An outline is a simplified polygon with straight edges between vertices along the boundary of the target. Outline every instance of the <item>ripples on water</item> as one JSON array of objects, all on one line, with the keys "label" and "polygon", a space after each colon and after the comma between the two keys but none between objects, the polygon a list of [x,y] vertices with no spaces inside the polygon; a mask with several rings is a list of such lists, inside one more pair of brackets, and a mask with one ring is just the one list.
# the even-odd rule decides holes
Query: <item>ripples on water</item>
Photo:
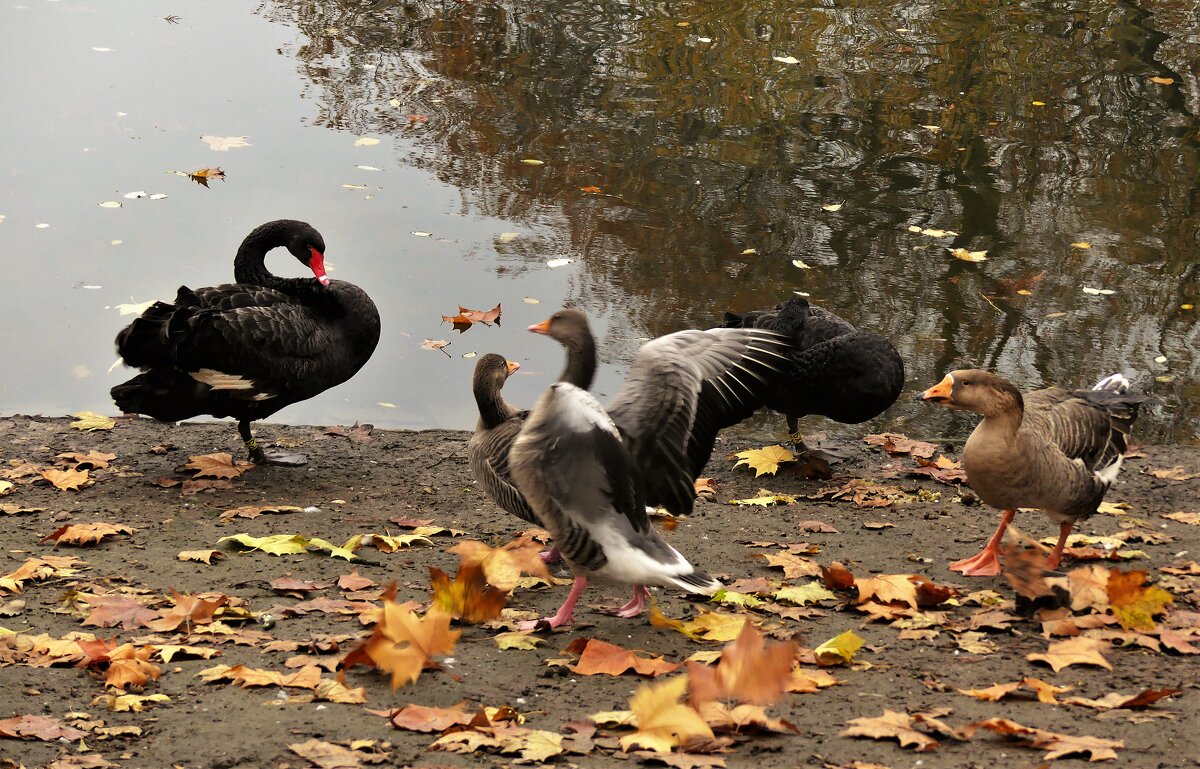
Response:
[{"label": "ripples on water", "polygon": [[[278,134],[254,137],[258,163],[203,200],[206,207],[271,169],[307,164],[271,212],[309,217],[334,245],[353,232],[360,246],[391,242],[407,253],[365,264],[356,256],[346,271],[379,299],[386,331],[377,357],[342,393],[353,400],[334,415],[297,404],[277,417],[301,422],[361,416],[380,425],[467,427],[474,417],[465,384],[472,364],[458,349],[496,350],[521,359],[534,376],[513,384],[515,401],[528,402],[560,365],[557,347],[517,333],[523,318],[548,312],[559,298],[583,307],[598,320],[606,363],[599,387],[610,392],[641,339],[683,327],[714,325],[722,311],[772,304],[797,293],[893,340],[905,359],[914,392],[961,364],[991,367],[1025,387],[1086,385],[1116,369],[1133,375],[1167,404],[1144,419],[1142,440],[1200,439],[1200,334],[1191,305],[1200,303],[1198,180],[1200,148],[1200,2],[1149,2],[1143,10],[1114,2],[942,3],[586,2],[276,1],[253,7],[263,31],[250,30],[210,65],[153,62],[181,84],[203,81],[205,66],[224,66],[246,80],[233,113],[276,122]],[[505,301],[505,332],[457,337],[453,358],[414,352],[421,336],[449,333],[423,322],[480,293]],[[434,183],[393,171],[373,202],[351,201],[339,188],[350,162],[330,149],[364,134],[383,137],[394,165],[417,169]],[[890,427],[921,435],[963,436],[974,420],[904,400],[870,426],[838,430],[848,435]],[[460,231],[411,247],[415,211],[457,221]],[[216,241],[232,245],[253,223],[240,199]],[[211,37],[235,21],[194,8],[184,20]],[[204,207],[178,216],[174,238],[214,218]],[[142,130],[193,134],[194,119],[177,118]],[[947,248],[989,251],[982,264],[953,259]],[[153,277],[154,285],[193,281],[188,268]],[[559,255],[576,261],[551,273],[544,260]],[[154,89],[159,104],[176,104],[178,92]],[[545,303],[522,307],[521,297],[537,291]],[[493,236],[506,228],[523,233],[510,243]],[[381,400],[398,401],[397,411],[370,410]],[[1085,294],[1083,286],[1113,289],[1111,297]],[[941,238],[909,231],[913,228],[953,231]],[[224,119],[221,132],[248,130]]]},{"label": "ripples on water", "polygon": [[[464,191],[471,203],[502,217],[548,217],[564,229],[562,248],[583,263],[571,300],[594,312],[614,314],[624,359],[640,337],[713,322],[724,308],[772,304],[796,291],[894,340],[909,366],[914,391],[958,364],[990,367],[1026,386],[1087,384],[1113,369],[1132,373],[1170,405],[1146,421],[1145,436],[1195,440],[1200,429],[1196,311],[1179,307],[1197,301],[1198,36],[1200,9],[1195,2],[1151,3],[1144,12],[1119,3],[942,4],[858,2],[836,8],[788,3],[515,3],[378,3],[321,5],[344,9],[317,22],[308,3],[276,3],[266,12],[319,39],[321,26],[364,29],[357,41],[383,64],[377,83],[345,94],[338,86],[359,49],[341,37],[331,41],[314,87],[333,116],[402,92],[439,116],[421,162]],[[881,421],[925,433],[961,433],[971,421],[901,402]],[[955,260],[946,248],[989,251],[982,265]],[[907,231],[910,226],[954,231],[939,239]],[[549,161],[534,172],[516,162],[526,155]],[[1112,288],[1112,296],[1087,295],[1083,286]],[[579,192],[590,184],[604,189],[603,197]],[[435,80],[419,95],[407,84]],[[396,128],[375,118],[372,129]]]}]

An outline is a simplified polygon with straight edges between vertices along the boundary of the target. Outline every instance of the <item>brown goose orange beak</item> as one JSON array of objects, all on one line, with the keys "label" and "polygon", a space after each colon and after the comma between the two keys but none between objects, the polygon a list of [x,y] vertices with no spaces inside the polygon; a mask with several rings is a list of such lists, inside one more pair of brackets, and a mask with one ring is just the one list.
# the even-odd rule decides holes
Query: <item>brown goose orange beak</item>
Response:
[{"label": "brown goose orange beak", "polygon": [[535,333],[544,334],[549,334],[550,320],[549,318],[541,322],[530,326],[529,325],[528,330]]},{"label": "brown goose orange beak", "polygon": [[946,403],[951,401],[954,382],[953,376],[948,374],[936,385],[922,392],[918,399],[925,401],[931,401],[941,403]]},{"label": "brown goose orange beak", "polygon": [[508,370],[508,374],[511,375],[520,368],[520,363],[513,361],[506,361],[507,368]]}]

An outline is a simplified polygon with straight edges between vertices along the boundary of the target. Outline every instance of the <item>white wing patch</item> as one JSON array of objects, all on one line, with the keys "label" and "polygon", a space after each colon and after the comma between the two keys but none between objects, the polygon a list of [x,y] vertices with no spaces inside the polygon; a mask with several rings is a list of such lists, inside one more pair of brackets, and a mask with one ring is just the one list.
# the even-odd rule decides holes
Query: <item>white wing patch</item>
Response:
[{"label": "white wing patch", "polygon": [[1123,456],[1118,456],[1115,461],[1111,464],[1094,473],[1095,477],[1103,484],[1107,486],[1111,485],[1115,480],[1121,468],[1123,461]]},{"label": "white wing patch", "polygon": [[[195,372],[190,372],[189,375],[195,380],[208,385],[215,390],[254,390],[255,386],[253,380],[234,374],[228,374],[212,369],[202,368]],[[265,397],[273,397],[269,395]]]},{"label": "white wing patch", "polygon": [[568,427],[577,432],[585,432],[595,426],[619,438],[619,432],[615,424],[603,407],[590,393],[566,382],[558,382],[551,386],[556,390],[561,402],[559,413]]}]

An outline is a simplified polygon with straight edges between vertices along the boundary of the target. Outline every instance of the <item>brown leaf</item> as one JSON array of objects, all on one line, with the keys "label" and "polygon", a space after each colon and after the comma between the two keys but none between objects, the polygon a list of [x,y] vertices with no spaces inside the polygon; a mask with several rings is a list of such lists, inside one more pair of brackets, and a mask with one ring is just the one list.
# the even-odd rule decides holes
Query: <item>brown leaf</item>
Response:
[{"label": "brown leaf", "polygon": [[1180,511],[1167,514],[1161,514],[1160,517],[1192,525],[1200,525],[1200,512],[1186,512]]},{"label": "brown leaf", "polygon": [[1109,575],[1107,586],[1107,596],[1111,609],[1124,629],[1130,630],[1151,631],[1157,628],[1153,618],[1166,610],[1166,606],[1174,601],[1173,596],[1162,588],[1152,585],[1143,585],[1148,573],[1144,571],[1132,571],[1128,572],[1114,571]]},{"label": "brown leaf", "polygon": [[866,737],[876,739],[897,739],[902,747],[915,746],[916,752],[926,752],[936,749],[941,743],[923,732],[914,729],[914,719],[906,713],[885,709],[881,716],[857,718],[849,720],[847,728],[839,732],[838,736],[847,737]]},{"label": "brown leaf", "polygon": [[91,485],[94,481],[89,475],[89,470],[69,470],[46,469],[41,472],[41,477],[60,490],[78,491],[85,486]]},{"label": "brown leaf", "polygon": [[94,523],[65,525],[43,538],[40,542],[54,541],[56,546],[61,544],[72,545],[85,545],[98,543],[106,537],[118,534],[133,534],[136,530],[126,525],[101,522]]},{"label": "brown leaf", "polygon": [[353,443],[364,443],[373,440],[370,435],[374,428],[373,424],[361,424],[356,421],[352,427],[348,428],[341,426],[332,426],[325,429],[324,434],[333,436],[344,437],[348,439]]},{"label": "brown leaf", "polygon": [[1089,707],[1101,710],[1122,709],[1136,709],[1143,708],[1159,700],[1182,692],[1182,690],[1174,689],[1147,689],[1135,695],[1127,695],[1116,692],[1110,693],[1099,699],[1090,699],[1079,697],[1064,698],[1064,703]]},{"label": "brown leaf", "polygon": [[824,586],[832,590],[846,590],[855,585],[856,580],[852,573],[840,562],[832,562],[829,567],[821,567],[822,577],[822,582]]},{"label": "brown leaf", "polygon": [[225,178],[225,173],[220,167],[213,168],[202,168],[189,172],[185,174],[193,181],[206,188],[208,187],[208,182],[214,179],[223,181]]},{"label": "brown leaf", "polygon": [[195,478],[228,479],[238,477],[254,467],[253,463],[246,461],[242,461],[235,464],[231,455],[225,451],[206,455],[189,456],[189,461],[180,469],[195,471]]},{"label": "brown leaf", "polygon": [[8,737],[20,739],[36,739],[46,741],[56,741],[60,739],[71,740],[77,740],[88,736],[86,732],[66,725],[51,717],[35,715],[22,715],[0,720],[0,737]]},{"label": "brown leaf", "polygon": [[766,705],[777,702],[792,681],[792,669],[798,646],[794,641],[765,643],[762,633],[750,622],[745,622],[737,639],[726,645],[716,666],[711,667],[688,661],[689,698],[693,706],[719,699],[729,699],[756,705]]},{"label": "brown leaf", "polygon": [[540,555],[541,546],[529,536],[523,536],[496,549],[479,541],[463,540],[446,551],[459,555],[462,567],[479,565],[487,582],[505,592],[511,592],[517,585],[522,574],[530,574],[550,584],[551,578],[548,570]]},{"label": "brown leaf", "polygon": [[444,572],[434,567],[430,567],[434,606],[455,618],[471,624],[486,622],[499,616],[507,601],[507,593],[487,584],[481,566],[477,563],[461,564],[453,580]]},{"label": "brown leaf", "polygon": [[813,560],[787,552],[772,554],[762,554],[758,556],[765,559],[769,567],[783,569],[785,579],[815,576],[821,574],[821,567]]},{"label": "brown leaf", "polygon": [[1049,749],[1043,758],[1048,761],[1077,753],[1088,753],[1091,762],[1117,758],[1114,748],[1124,748],[1124,742],[1093,737],[1077,737],[1059,734],[1025,726],[1011,720],[1000,718],[992,718],[984,721],[976,722],[963,727],[962,732],[969,738],[977,729],[985,729],[1027,741],[1029,747]]},{"label": "brown leaf", "polygon": [[885,604],[895,602],[903,603],[914,609],[918,608],[917,595],[917,585],[909,578],[913,575],[880,575],[876,577],[861,579],[856,579],[855,584],[858,589],[859,595],[857,602],[862,604],[873,598]]},{"label": "brown leaf", "polygon": [[[635,652],[595,638],[577,639],[568,649],[580,655],[578,662],[568,667],[571,671],[581,675],[595,675],[600,674],[619,676],[630,670],[640,675],[654,677],[672,672],[679,667],[679,663],[669,662],[660,656],[642,657]],[[573,651],[576,647],[580,651]]]},{"label": "brown leaf", "polygon": [[145,623],[146,626],[159,631],[174,631],[184,624],[189,628],[194,625],[204,625],[212,622],[215,611],[230,602],[228,596],[222,595],[212,600],[206,600],[198,596],[181,594],[171,590],[175,606],[160,612],[162,618]]},{"label": "brown leaf", "polygon": [[918,467],[907,470],[909,475],[922,476],[927,476],[942,483],[949,484],[965,483],[967,479],[966,474],[962,467],[960,462],[950,459],[940,454],[935,462],[921,457],[916,458]]},{"label": "brown leaf", "polygon": [[1180,481],[1185,481],[1200,478],[1200,472],[1190,472],[1180,465],[1167,469],[1146,468],[1143,472],[1156,478]]},{"label": "brown leaf", "polygon": [[226,521],[236,518],[254,519],[266,513],[275,514],[281,514],[303,512],[303,508],[291,505],[256,505],[252,506],[242,506],[226,510],[221,513],[219,520]]},{"label": "brown leaf", "polygon": [[148,608],[142,603],[132,597],[120,595],[90,597],[85,601],[91,612],[81,623],[86,626],[109,627],[119,625],[125,630],[131,630],[145,625],[159,616],[158,612]]},{"label": "brown leaf", "polygon": [[453,726],[470,724],[475,714],[465,711],[463,702],[449,708],[429,707],[411,703],[391,711],[370,711],[386,716],[394,728],[425,733],[442,732]]},{"label": "brown leaf", "polygon": [[1049,664],[1056,673],[1065,667],[1072,665],[1094,665],[1111,670],[1113,666],[1103,657],[1102,650],[1110,645],[1097,639],[1082,636],[1051,643],[1046,653],[1036,653],[1025,655],[1028,661],[1040,661]]},{"label": "brown leaf", "polygon": [[181,551],[177,557],[180,561],[197,561],[210,565],[213,558],[221,559],[225,557],[221,551],[215,550],[194,550],[192,551]]},{"label": "brown leaf", "polygon": [[115,459],[117,455],[92,450],[86,454],[78,452],[64,452],[57,455],[60,460],[67,460],[64,464],[69,465],[70,469],[76,470],[87,469],[103,469],[108,467],[111,460]]},{"label": "brown leaf", "polygon": [[863,441],[869,445],[880,446],[886,452],[893,455],[909,455],[920,458],[930,458],[937,450],[937,446],[931,443],[909,439],[905,435],[894,433],[884,433],[864,436]]},{"label": "brown leaf", "polygon": [[443,322],[450,322],[455,330],[462,332],[467,331],[474,323],[482,323],[486,325],[496,324],[500,325],[499,321],[501,314],[501,305],[497,304],[493,309],[486,311],[473,310],[459,306],[457,315],[449,316],[445,315],[441,316]]},{"label": "brown leaf", "polygon": [[337,584],[340,589],[350,591],[356,591],[375,586],[377,583],[369,578],[362,576],[358,573],[357,567],[353,567],[350,574],[341,575],[337,580]]}]

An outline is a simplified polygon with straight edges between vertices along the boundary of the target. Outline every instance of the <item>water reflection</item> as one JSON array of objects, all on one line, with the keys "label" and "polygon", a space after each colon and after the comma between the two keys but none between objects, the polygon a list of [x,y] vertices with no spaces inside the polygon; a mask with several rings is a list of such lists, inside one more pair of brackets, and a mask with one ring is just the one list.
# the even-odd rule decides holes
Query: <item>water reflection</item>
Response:
[{"label": "water reflection", "polygon": [[[767,305],[800,290],[859,325],[892,337],[910,367],[912,388],[934,382],[950,367],[967,363],[993,368],[1026,386],[1087,383],[1114,369],[1129,372],[1170,404],[1141,431],[1144,438],[1196,440],[1200,433],[1196,310],[1180,309],[1199,300],[1197,197],[1200,93],[1195,2],[909,3],[858,2],[831,7],[777,2],[345,2],[273,2],[261,11],[271,19],[297,25],[310,41],[297,50],[326,126],[420,137],[419,163],[462,191],[465,207],[497,217],[559,227],[552,242],[512,244],[498,261],[501,280],[554,252],[582,262],[571,300],[610,319],[607,345],[627,358],[640,337],[713,322],[723,309]],[[961,432],[968,422],[902,402],[883,421],[919,421],[921,433]],[[987,252],[987,261],[973,264],[950,256],[953,247]],[[1084,286],[1115,291],[1110,295],[1084,293]],[[940,238],[914,230],[947,230]]]}]

